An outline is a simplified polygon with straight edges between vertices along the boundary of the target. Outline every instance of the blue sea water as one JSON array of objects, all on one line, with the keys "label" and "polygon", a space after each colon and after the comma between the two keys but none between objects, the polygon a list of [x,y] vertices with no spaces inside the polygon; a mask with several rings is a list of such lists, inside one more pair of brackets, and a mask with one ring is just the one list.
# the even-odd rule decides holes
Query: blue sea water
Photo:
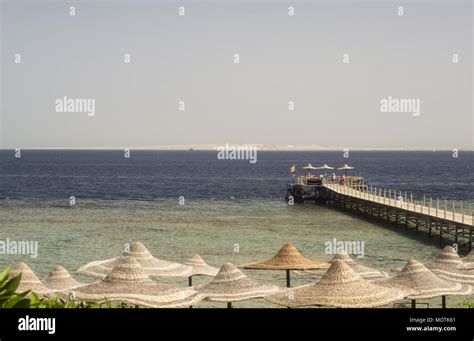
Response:
[{"label": "blue sea water", "polygon": [[0,155],[0,198],[26,200],[58,200],[73,197],[85,199],[121,200],[152,200],[177,197],[210,199],[249,198],[281,198],[285,193],[289,175],[288,171],[291,164],[295,163],[299,168],[309,162],[315,165],[327,164],[337,167],[347,162],[373,186],[412,192],[416,195],[421,195],[460,200],[474,199],[474,152],[460,152],[458,158],[454,158],[451,152],[350,152],[350,158],[343,158],[342,152],[258,152],[258,163],[252,164],[246,160],[218,160],[214,151],[131,151],[131,157],[127,159],[122,151],[49,151],[23,150],[20,159],[15,159],[13,151],[1,150]]},{"label": "blue sea water", "polygon": [[[131,159],[124,159],[122,151],[44,151],[22,150],[21,159],[15,159],[13,150],[1,150],[0,155],[0,240],[38,241],[38,256],[0,254],[0,268],[23,260],[41,277],[46,276],[55,265],[63,265],[81,281],[90,283],[91,279],[74,273],[85,262],[114,257],[120,254],[124,244],[136,241],[142,241],[156,257],[180,262],[197,252],[210,264],[218,267],[228,260],[236,265],[270,258],[284,243],[291,242],[307,257],[324,261],[331,260],[325,249],[325,244],[335,238],[340,241],[361,241],[365,243],[365,254],[360,263],[387,271],[395,267],[401,267],[411,258],[426,262],[436,256],[441,248],[436,239],[429,239],[425,234],[393,228],[330,208],[311,204],[290,206],[284,201],[289,177],[289,168],[294,162],[300,171],[304,164],[339,166],[347,162],[364,176],[371,185],[411,192],[419,198],[423,195],[474,202],[474,153],[461,151],[457,159],[448,152],[352,152],[347,160],[338,152],[259,152],[256,165],[245,161],[218,160],[215,152],[193,151],[131,151]],[[245,271],[253,280],[284,286],[284,271]],[[256,299],[235,304],[241,307],[272,306]],[[293,285],[309,283],[315,278],[294,276]],[[162,280],[174,285],[187,286],[186,279]],[[69,206],[70,195],[76,197],[76,206]],[[209,277],[195,279],[196,284],[205,283]],[[185,197],[185,205],[178,205],[179,196]],[[439,306],[439,299],[432,299],[431,306]],[[199,306],[223,306],[218,304],[203,303]],[[447,302],[452,306],[463,297]]]}]

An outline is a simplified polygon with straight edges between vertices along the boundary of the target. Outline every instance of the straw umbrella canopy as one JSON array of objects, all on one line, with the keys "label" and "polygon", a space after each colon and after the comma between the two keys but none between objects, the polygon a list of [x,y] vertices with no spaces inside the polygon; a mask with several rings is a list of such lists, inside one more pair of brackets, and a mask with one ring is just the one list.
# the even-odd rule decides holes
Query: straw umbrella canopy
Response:
[{"label": "straw umbrella canopy", "polygon": [[468,255],[460,259],[462,260],[464,264],[464,268],[469,269],[474,269],[474,250],[471,250]]},{"label": "straw umbrella canopy", "polygon": [[325,269],[329,268],[330,264],[305,258],[292,243],[287,243],[271,258],[266,261],[246,264],[239,266],[240,268],[262,270],[286,270],[286,281],[287,287],[290,287],[290,270],[294,270]]},{"label": "straw umbrella canopy", "polygon": [[[347,252],[343,251],[334,255],[330,263],[334,263],[337,260],[342,260],[346,262],[351,268],[363,278],[367,280],[374,280],[386,278],[388,277],[387,273],[374,268],[371,268],[360,264],[353,260]],[[317,275],[323,275],[325,270],[305,270],[303,271],[295,271],[295,273],[302,276]]]},{"label": "straw umbrella canopy", "polygon": [[[130,244],[129,250],[124,250],[122,254],[123,256],[130,255],[137,259],[143,267],[146,274],[150,276],[171,277],[189,277],[192,270],[191,267],[179,263],[158,259],[153,256],[142,242],[134,242]],[[93,277],[95,278],[104,279],[106,276],[117,263],[120,257],[116,257],[110,259],[91,262],[79,268],[77,272],[84,275]]]},{"label": "straw umbrella canopy", "polygon": [[431,262],[425,266],[432,271],[437,275],[445,279],[457,282],[469,284],[474,284],[474,269],[466,269],[463,262],[452,246],[447,246],[443,248],[441,253]]},{"label": "straw umbrella canopy", "polygon": [[443,308],[445,308],[446,304],[445,295],[467,295],[471,293],[472,287],[468,285],[447,280],[439,277],[419,262],[415,260],[410,260],[405,266],[402,271],[393,277],[377,281],[376,283],[385,286],[399,288],[403,290],[411,289],[414,293],[408,293],[407,298],[412,300],[412,307],[416,307],[416,299],[426,299],[441,296]]},{"label": "straw umbrella canopy", "polygon": [[192,276],[216,276],[219,271],[219,269],[211,266],[206,263],[199,254],[195,253],[190,258],[183,262],[183,264],[191,267],[192,268],[191,272],[189,276],[189,286],[192,286]]},{"label": "straw umbrella canopy", "polygon": [[21,274],[21,277],[19,285],[16,292],[24,292],[30,290],[39,295],[40,296],[50,296],[54,291],[45,286],[27,264],[23,262],[19,262],[11,272],[8,278],[13,278]]},{"label": "straw umbrella canopy", "polygon": [[289,289],[287,288],[276,293],[265,297],[266,300],[272,303],[289,307],[318,306],[322,306],[346,308],[359,308],[383,306],[395,301],[403,298],[405,294],[402,290],[384,287],[365,280],[359,275],[346,263],[342,260],[336,260],[318,282]]},{"label": "straw umbrella canopy", "polygon": [[181,289],[152,281],[146,273],[138,260],[131,256],[121,256],[114,267],[104,279],[98,282],[76,288],[72,290],[75,299],[82,302],[95,301],[102,303],[106,301],[125,303],[145,307],[179,307],[188,306],[201,300],[201,297],[197,295],[195,291],[190,288]]},{"label": "straw umbrella canopy", "polygon": [[466,256],[462,258],[463,261],[468,262],[474,262],[474,249],[470,251]]},{"label": "straw umbrella canopy", "polygon": [[198,293],[204,297],[204,300],[219,302],[227,302],[227,306],[230,308],[232,302],[247,300],[257,298],[261,298],[268,294],[273,293],[279,290],[277,286],[260,284],[251,280],[242,272],[232,264],[227,262],[221,268],[212,281],[204,285],[196,286],[195,289]]},{"label": "straw umbrella canopy", "polygon": [[303,169],[310,170],[316,170],[319,168],[312,166],[312,164],[310,163],[306,166],[302,167]]},{"label": "straw umbrella canopy", "polygon": [[81,283],[74,279],[70,274],[64,267],[60,266],[56,266],[46,279],[45,278],[43,282],[47,287],[56,291],[60,291],[72,289],[86,284]]}]

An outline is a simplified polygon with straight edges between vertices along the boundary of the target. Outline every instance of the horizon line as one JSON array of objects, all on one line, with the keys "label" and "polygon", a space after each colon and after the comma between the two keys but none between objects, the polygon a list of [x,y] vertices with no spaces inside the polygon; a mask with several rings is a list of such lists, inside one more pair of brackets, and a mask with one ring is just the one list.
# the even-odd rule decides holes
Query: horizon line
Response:
[{"label": "horizon line", "polygon": [[232,147],[254,147],[261,151],[320,151],[394,151],[474,151],[474,147],[461,147],[457,148],[449,147],[338,147],[332,146],[330,147],[306,145],[290,145],[286,146],[254,144],[235,144],[228,143],[221,145],[214,144],[202,145],[170,145],[147,147],[148,146],[130,147],[0,147],[0,151],[13,150],[19,149],[22,150],[56,150],[60,151],[75,150],[98,150],[126,150],[149,151],[216,151],[226,145]]}]

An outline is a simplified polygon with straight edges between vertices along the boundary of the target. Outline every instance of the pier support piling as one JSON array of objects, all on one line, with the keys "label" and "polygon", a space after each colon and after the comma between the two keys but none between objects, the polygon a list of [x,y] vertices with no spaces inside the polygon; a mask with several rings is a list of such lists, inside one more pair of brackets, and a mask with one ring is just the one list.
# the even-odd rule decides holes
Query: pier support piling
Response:
[{"label": "pier support piling", "polygon": [[[442,200],[424,197],[418,201],[414,200],[411,194],[403,196],[401,192],[397,199],[397,191],[370,187],[358,184],[343,185],[335,183],[310,186],[303,182],[299,182],[293,185],[291,192],[295,197],[297,203],[313,202],[335,207],[340,210],[346,211],[386,223],[393,224],[399,227],[405,226],[405,230],[413,229],[417,233],[426,232],[430,238],[439,231],[439,245],[443,246],[443,235],[447,243],[454,242],[461,245],[470,251],[473,249],[473,240],[472,236],[474,228],[473,224],[472,205],[460,204],[448,205],[447,200]],[[290,274],[288,269],[286,282],[288,288],[291,284]],[[466,214],[466,207],[469,207],[469,214]]]},{"label": "pier support piling", "polygon": [[469,247],[468,245],[469,249],[469,252],[472,251],[472,229],[470,229],[469,232]]}]

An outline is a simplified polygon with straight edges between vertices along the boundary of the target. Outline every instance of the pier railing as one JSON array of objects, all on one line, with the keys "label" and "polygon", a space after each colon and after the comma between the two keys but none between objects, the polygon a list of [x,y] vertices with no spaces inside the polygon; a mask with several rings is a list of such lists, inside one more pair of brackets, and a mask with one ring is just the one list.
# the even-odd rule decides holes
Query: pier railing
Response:
[{"label": "pier railing", "polygon": [[322,177],[318,176],[309,177],[305,175],[303,176],[299,176],[295,179],[292,180],[292,184],[303,185],[312,185],[308,180],[321,181],[321,185],[326,184],[341,184],[341,180],[346,186],[356,186],[365,185],[363,177],[359,176],[350,176],[343,178],[343,181],[341,176],[337,176],[334,178],[329,177],[331,176],[326,176]]},{"label": "pier railing", "polygon": [[390,189],[384,189],[376,187],[357,188],[328,181],[325,181],[324,186],[339,193],[377,203],[399,208],[410,211],[465,224],[472,225],[474,220],[473,213],[473,204],[470,202],[466,202],[443,199],[435,198],[428,198],[424,195],[422,199],[416,199],[412,193],[403,192]]}]

